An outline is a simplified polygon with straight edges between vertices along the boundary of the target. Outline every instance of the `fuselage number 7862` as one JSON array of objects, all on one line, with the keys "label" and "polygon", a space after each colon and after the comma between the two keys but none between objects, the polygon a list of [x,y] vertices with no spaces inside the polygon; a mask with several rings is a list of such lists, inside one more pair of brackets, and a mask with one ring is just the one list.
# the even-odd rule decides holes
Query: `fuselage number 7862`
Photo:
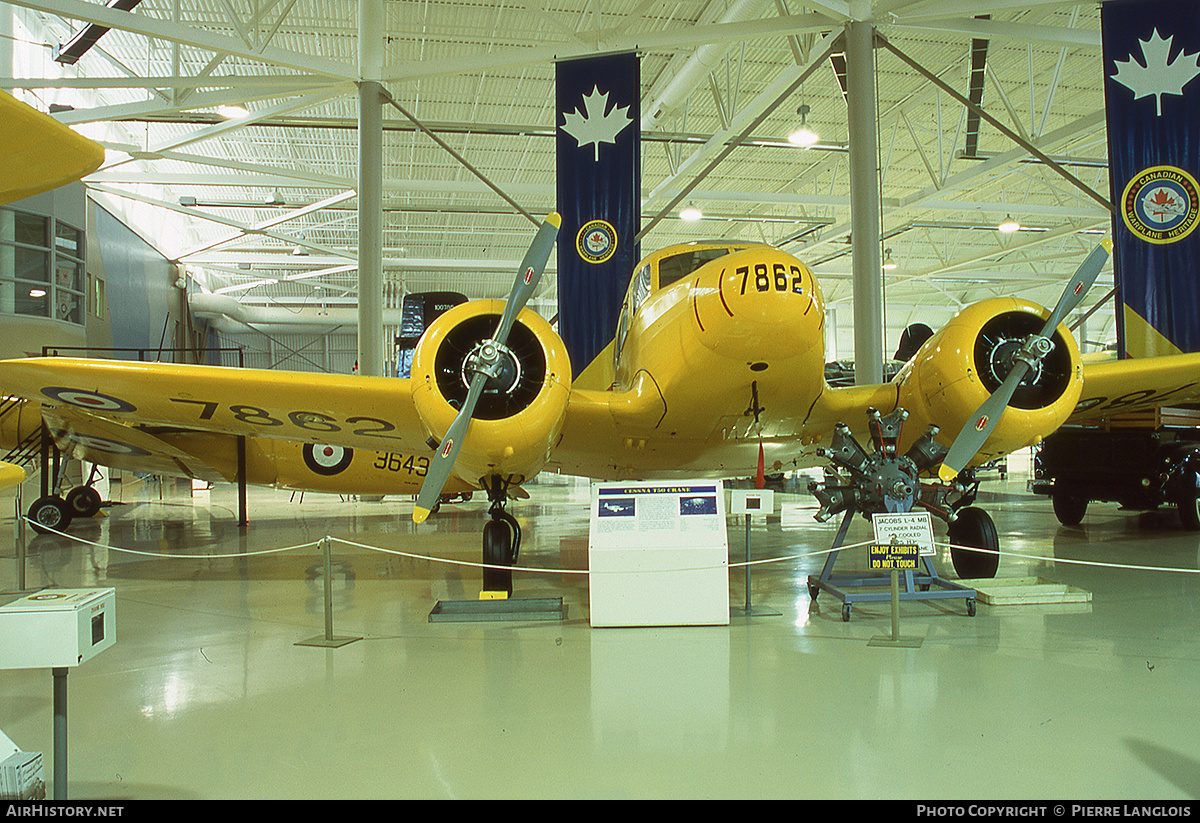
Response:
[{"label": "fuselage number 7862", "polygon": [[[800,268],[794,265],[790,267],[782,263],[775,263],[772,270],[766,263],[758,263],[753,266],[754,286],[758,292],[766,292],[770,291],[785,292],[790,291],[797,294],[803,294],[802,279],[802,272]],[[742,266],[735,269],[735,274],[742,274],[740,293],[745,295],[751,272],[750,266]]]}]

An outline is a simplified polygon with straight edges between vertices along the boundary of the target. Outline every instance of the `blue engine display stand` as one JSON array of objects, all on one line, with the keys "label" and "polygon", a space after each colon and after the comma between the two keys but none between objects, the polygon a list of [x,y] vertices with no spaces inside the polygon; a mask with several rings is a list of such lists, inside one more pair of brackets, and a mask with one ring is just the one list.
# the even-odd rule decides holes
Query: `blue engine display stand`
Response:
[{"label": "blue engine display stand", "polygon": [[[856,509],[850,508],[846,512],[820,575],[808,575],[809,596],[815,600],[821,591],[827,591],[842,601],[842,620],[849,622],[853,602],[885,602],[891,600],[890,573],[881,574],[867,571],[835,576],[833,570]],[[965,599],[968,617],[976,614],[976,590],[942,578],[937,573],[928,557],[923,555],[920,559],[924,574],[908,570],[902,571],[902,586],[897,595],[900,601],[925,600]],[[867,587],[888,587],[881,591],[852,591]]]}]

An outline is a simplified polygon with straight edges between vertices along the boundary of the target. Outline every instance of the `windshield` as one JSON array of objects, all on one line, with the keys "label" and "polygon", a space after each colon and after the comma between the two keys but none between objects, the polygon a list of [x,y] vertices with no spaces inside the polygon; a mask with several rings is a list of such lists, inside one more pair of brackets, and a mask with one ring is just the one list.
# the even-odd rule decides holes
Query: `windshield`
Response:
[{"label": "windshield", "polygon": [[658,287],[663,288],[672,284],[694,271],[702,265],[726,255],[738,249],[734,247],[718,247],[695,250],[689,250],[660,260],[658,265],[659,277]]}]

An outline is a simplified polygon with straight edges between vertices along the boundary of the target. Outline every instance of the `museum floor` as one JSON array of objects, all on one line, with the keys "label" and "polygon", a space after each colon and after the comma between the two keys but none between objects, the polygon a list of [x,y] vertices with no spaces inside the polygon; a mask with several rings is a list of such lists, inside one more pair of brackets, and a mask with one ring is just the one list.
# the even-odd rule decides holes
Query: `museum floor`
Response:
[{"label": "museum floor", "polygon": [[[128,503],[69,530],[87,543],[30,534],[26,587],[116,587],[117,643],[69,675],[69,793],[71,798],[683,798],[1172,799],[1200,797],[1200,559],[1200,535],[1182,531],[1173,510],[1143,516],[1094,503],[1081,529],[1059,527],[1047,499],[1026,495],[1023,476],[988,480],[980,502],[993,513],[1005,550],[999,578],[1045,578],[1092,593],[1090,604],[980,605],[970,618],[962,600],[902,603],[900,633],[921,639],[919,648],[873,647],[868,641],[892,632],[888,604],[856,604],[849,623],[828,593],[811,605],[805,578],[820,568],[837,524],[814,522],[815,500],[806,494],[777,495],[777,516],[752,525],[754,559],[779,559],[752,570],[752,606],[778,615],[733,616],[726,627],[592,629],[587,578],[588,485],[560,480],[531,486],[532,499],[511,505],[525,530],[520,564],[549,570],[516,577],[517,598],[563,597],[567,619],[547,622],[443,623],[428,620],[437,602],[477,599],[479,569],[376,551],[366,546],[467,563],[478,562],[484,500],[445,507],[421,528],[410,524],[411,499],[343,503],[337,497],[250,490],[250,530],[240,535],[232,486],[195,494],[143,483],[120,492]],[[52,680],[46,670],[0,671],[0,728],[23,750],[45,752],[47,779],[52,779]],[[295,644],[324,633],[321,558],[314,541],[337,536],[333,575],[335,634],[363,638],[334,650]],[[17,585],[12,492],[0,499],[0,591]],[[744,560],[744,521],[729,517],[730,562]],[[744,606],[743,569],[730,571],[730,606]],[[858,518],[848,542],[869,539],[869,524]],[[1144,571],[1087,563],[1145,565],[1183,571]],[[847,550],[838,569],[866,562]],[[937,569],[953,578],[948,558]]]}]

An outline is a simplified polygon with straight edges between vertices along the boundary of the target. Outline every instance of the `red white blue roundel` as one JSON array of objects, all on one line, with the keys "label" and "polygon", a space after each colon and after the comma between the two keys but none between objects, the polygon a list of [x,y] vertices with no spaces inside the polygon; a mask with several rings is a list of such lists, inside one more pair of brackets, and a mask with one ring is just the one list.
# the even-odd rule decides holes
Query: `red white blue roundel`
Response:
[{"label": "red white blue roundel", "polygon": [[353,458],[353,449],[328,445],[321,445],[305,444],[302,451],[305,464],[315,473],[326,476],[331,476],[341,473],[349,466]]},{"label": "red white blue roundel", "polygon": [[92,411],[101,412],[130,412],[135,411],[136,407],[124,400],[96,392],[75,389],[67,387],[47,387],[42,389],[43,394],[56,401]]},{"label": "red white blue roundel", "polygon": [[1121,205],[1123,221],[1132,233],[1141,239],[1154,244],[1172,243],[1182,239],[1194,230],[1200,217],[1200,197],[1196,180],[1184,170],[1173,166],[1162,165],[1150,167],[1133,176],[1125,188]]},{"label": "red white blue roundel", "polygon": [[151,452],[138,446],[109,439],[94,435],[76,433],[70,437],[73,442],[90,450],[115,455],[142,457],[150,456]]}]

